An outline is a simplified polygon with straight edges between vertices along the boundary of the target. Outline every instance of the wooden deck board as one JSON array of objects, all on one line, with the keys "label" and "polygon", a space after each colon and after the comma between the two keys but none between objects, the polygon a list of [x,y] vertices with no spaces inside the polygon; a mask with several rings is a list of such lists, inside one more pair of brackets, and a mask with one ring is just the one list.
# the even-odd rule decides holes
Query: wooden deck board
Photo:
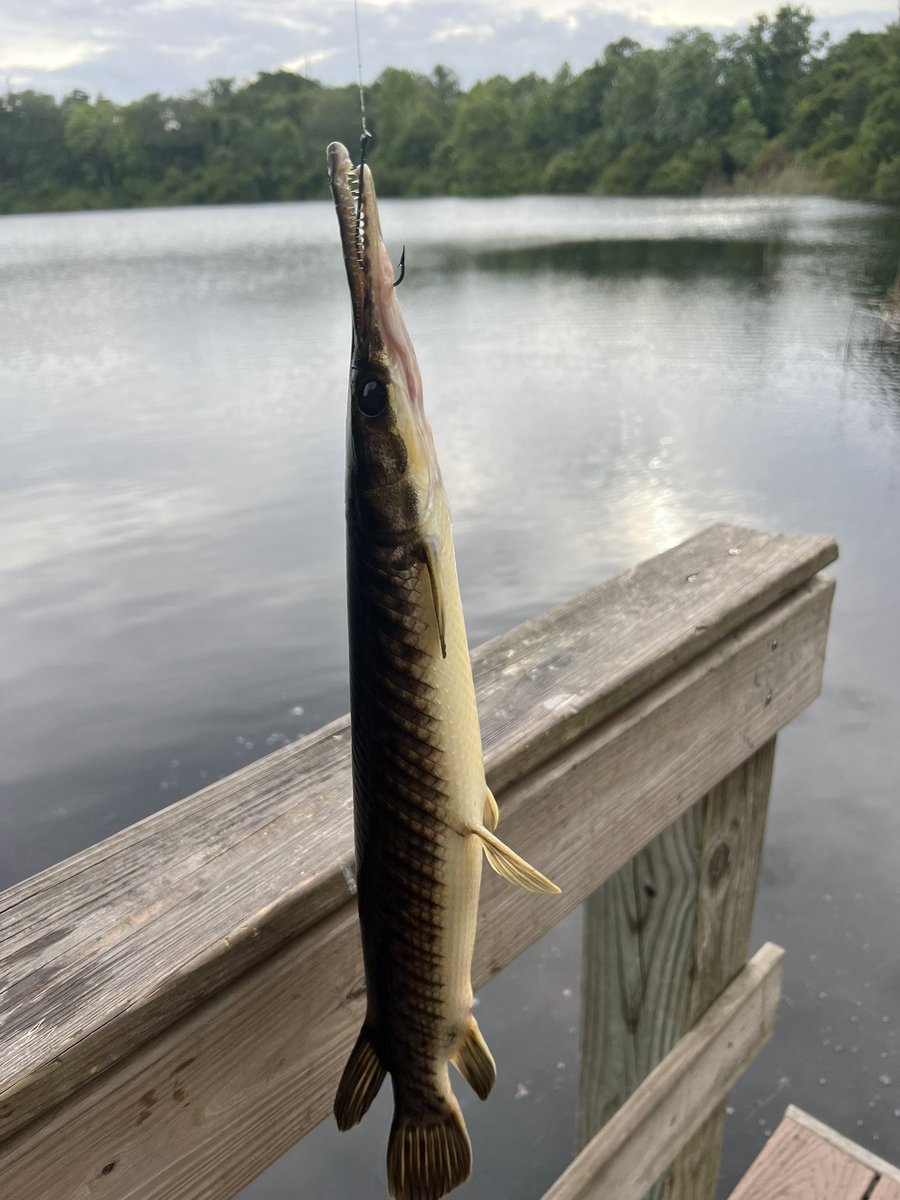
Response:
[{"label": "wooden deck board", "polygon": [[[0,1139],[8,1136],[119,1061],[348,901],[353,893],[348,724],[344,718],[0,895],[0,1037]],[[625,732],[603,788],[622,792],[617,819],[598,801],[589,826],[572,827],[559,844],[575,860],[603,846],[604,867],[614,871],[634,850],[635,835],[653,837],[689,804],[747,757],[819,692],[831,588],[820,581],[805,583],[837,555],[832,539],[778,535],[718,526],[496,640],[474,655],[489,780],[500,794],[505,826],[519,851],[547,866],[539,823],[531,819],[517,842],[515,810],[535,805],[535,797],[596,788],[595,760],[604,754],[605,721],[632,709],[645,724],[641,735]],[[698,739],[673,756],[682,775],[674,780],[648,778],[644,762],[652,721],[640,708],[647,695],[660,710],[668,682],[705,656],[707,677],[688,688],[678,728],[662,723],[655,736],[677,742],[704,705],[718,741]],[[730,645],[753,620],[763,623],[782,601],[792,613],[770,646],[748,645],[728,729],[720,725],[714,709],[727,672],[715,664],[739,658]],[[494,918],[499,932],[508,920],[516,951],[529,941],[510,904],[500,904]],[[570,773],[567,783],[554,774],[555,759],[566,746],[574,751],[558,768]],[[583,818],[586,799],[580,795],[572,806]]]},{"label": "wooden deck board", "polygon": [[900,1170],[884,1160],[880,1159],[801,1110],[791,1106],[772,1137],[735,1190],[731,1194],[730,1200],[900,1200]]},{"label": "wooden deck board", "polygon": [[785,1117],[739,1186],[731,1194],[730,1200],[862,1200],[875,1177],[872,1172],[845,1153]]},{"label": "wooden deck board", "polygon": [[900,1168],[854,1142],[849,1138],[835,1130],[808,1113],[794,1105],[790,1105],[786,1111],[786,1117],[816,1134],[824,1140],[840,1148],[867,1167],[878,1177],[884,1177],[900,1185]]}]

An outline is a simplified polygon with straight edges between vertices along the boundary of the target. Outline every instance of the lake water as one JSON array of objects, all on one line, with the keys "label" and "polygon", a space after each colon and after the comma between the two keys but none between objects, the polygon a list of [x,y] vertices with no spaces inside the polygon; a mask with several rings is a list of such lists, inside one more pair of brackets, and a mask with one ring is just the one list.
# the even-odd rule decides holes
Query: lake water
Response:
[{"label": "lake water", "polygon": [[[718,520],[838,536],[842,553],[823,698],[781,735],[753,942],[779,941],[789,952],[778,1033],[736,1090],[727,1124],[723,1195],[792,1101],[884,1156],[900,1160],[900,408],[900,349],[882,336],[874,309],[898,271],[900,212],[820,199],[528,199],[385,202],[382,221],[396,251],[406,242],[408,269],[402,292],[452,507],[464,603],[472,642],[480,642]],[[0,887],[34,872],[346,711],[342,508],[344,419],[350,316],[332,206],[308,205],[15,217],[0,221]],[[484,1106],[459,1087],[475,1146],[475,1173],[460,1199],[537,1198],[572,1157],[578,1061],[580,914],[575,913],[480,993],[479,1018],[502,1071],[496,1092]],[[244,1199],[382,1197],[389,1088],[355,1133],[339,1136],[328,1121],[243,1193]]]}]

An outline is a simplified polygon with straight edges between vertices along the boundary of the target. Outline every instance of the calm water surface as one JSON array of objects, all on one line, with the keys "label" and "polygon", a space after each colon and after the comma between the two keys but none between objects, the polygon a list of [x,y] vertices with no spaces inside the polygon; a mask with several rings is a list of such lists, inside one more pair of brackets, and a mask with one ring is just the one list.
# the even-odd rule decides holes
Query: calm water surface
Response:
[{"label": "calm water surface", "polygon": [[[880,337],[875,307],[897,272],[900,213],[810,199],[664,201],[523,199],[385,203],[387,235],[409,249],[404,298],[453,511],[464,604],[476,643],[719,520],[838,536],[842,551],[824,697],[781,735],[754,944],[770,937],[788,948],[785,996],[777,1035],[732,1096],[722,1193],[757,1151],[788,1102],[796,1102],[882,1155],[900,1160],[900,635],[900,350]],[[342,713],[347,707],[343,582],[343,431],[350,316],[331,205],[311,205],[2,218],[0,227],[0,886],[7,886]],[[476,1173],[459,1198],[538,1197],[572,1157],[578,1059],[580,914],[574,914],[480,993],[479,1019],[502,1070],[496,1094],[483,1106],[459,1086],[475,1147]],[[389,1088],[356,1133],[339,1137],[327,1122],[242,1194],[247,1199],[382,1197]]]}]

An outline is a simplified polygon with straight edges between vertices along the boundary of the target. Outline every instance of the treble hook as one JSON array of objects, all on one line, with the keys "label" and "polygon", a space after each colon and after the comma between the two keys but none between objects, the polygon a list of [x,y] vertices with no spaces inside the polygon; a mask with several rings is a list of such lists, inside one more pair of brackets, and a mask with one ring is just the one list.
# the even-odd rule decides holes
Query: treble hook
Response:
[{"label": "treble hook", "polygon": [[402,283],[405,276],[405,244],[402,248],[399,262],[397,278],[393,281],[393,287],[396,288]]}]

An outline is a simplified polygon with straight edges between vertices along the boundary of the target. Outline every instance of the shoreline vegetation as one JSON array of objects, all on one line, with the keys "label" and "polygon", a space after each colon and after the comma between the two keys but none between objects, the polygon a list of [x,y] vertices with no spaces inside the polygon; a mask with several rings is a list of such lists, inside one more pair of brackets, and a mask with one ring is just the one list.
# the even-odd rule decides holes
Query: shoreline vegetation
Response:
[{"label": "shoreline vegetation", "polygon": [[[879,33],[854,32],[837,44],[813,37],[811,12],[789,5],[757,18],[746,31],[717,38],[698,27],[679,31],[654,50],[625,37],[607,46],[592,66],[576,74],[565,64],[551,80],[532,74],[514,81],[498,75],[463,90],[452,72],[438,65],[429,76],[389,67],[367,89],[367,108],[374,139],[370,154],[381,196],[494,196],[523,193],[686,196],[704,193],[811,192],[900,203],[900,22]],[[359,127],[358,86],[331,87],[288,71],[275,71],[242,86],[221,78],[182,98],[153,94],[123,105],[76,90],[60,100],[32,90],[0,94],[0,213],[325,199],[324,146],[333,139],[356,145]]]}]

